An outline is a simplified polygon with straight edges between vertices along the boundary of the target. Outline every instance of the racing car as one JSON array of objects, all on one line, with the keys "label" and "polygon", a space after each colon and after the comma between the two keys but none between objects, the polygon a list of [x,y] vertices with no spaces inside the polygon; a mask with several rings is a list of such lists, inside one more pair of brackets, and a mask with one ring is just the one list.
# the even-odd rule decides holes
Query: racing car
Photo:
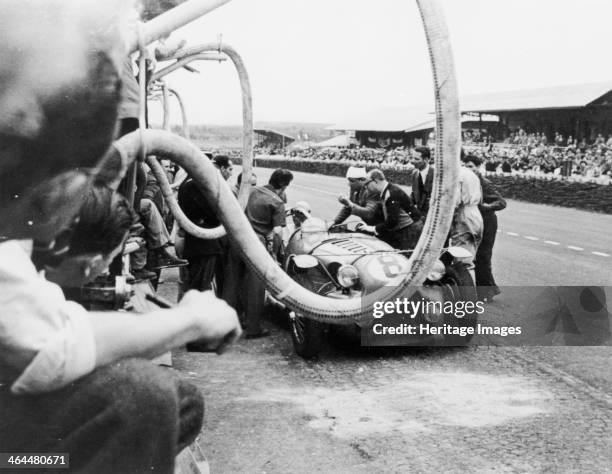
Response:
[{"label": "racing car", "polygon": [[[396,277],[409,269],[409,252],[400,252],[371,234],[364,232],[362,222],[350,222],[327,228],[326,223],[319,219],[311,217],[292,233],[286,245],[283,268],[296,282],[313,292],[332,298],[359,298],[366,297],[391,282]],[[476,291],[472,277],[461,259],[466,257],[467,251],[460,247],[444,248],[435,266],[418,292],[419,297],[437,301],[476,301]],[[320,352],[325,335],[330,326],[288,310],[289,323],[293,345],[296,353],[305,358],[314,357]],[[465,345],[471,338],[470,334],[462,336],[450,335],[443,340],[424,340],[422,336],[410,336],[410,343],[416,345]],[[445,324],[449,322],[449,315],[430,313],[416,314],[415,323]],[[461,325],[475,327],[478,315],[473,314],[462,318]],[[349,330],[357,336],[361,333],[361,328],[355,323]]]}]

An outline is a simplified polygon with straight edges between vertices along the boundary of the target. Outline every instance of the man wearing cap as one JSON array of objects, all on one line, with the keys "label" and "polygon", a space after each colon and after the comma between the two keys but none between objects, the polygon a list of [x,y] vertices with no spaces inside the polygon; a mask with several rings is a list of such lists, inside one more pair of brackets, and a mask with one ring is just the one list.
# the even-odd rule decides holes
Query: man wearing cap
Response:
[{"label": "man wearing cap", "polygon": [[367,174],[365,168],[350,166],[347,171],[346,177],[349,183],[349,197],[341,196],[337,199],[344,206],[333,221],[331,225],[336,225],[345,221],[349,216],[354,215],[360,217],[369,225],[374,225],[378,223],[382,220],[382,214],[380,204],[380,197],[377,192],[369,190],[364,186],[367,180]]},{"label": "man wearing cap", "polygon": [[308,219],[311,215],[311,209],[309,204],[305,201],[299,201],[296,205],[291,208],[291,213],[293,220],[294,225],[296,229],[300,228],[303,222]]},{"label": "man wearing cap", "polygon": [[293,222],[288,224],[283,231],[283,242],[286,244],[297,229],[300,229],[303,223],[304,222],[311,217],[311,208],[308,202],[304,201],[299,201],[288,212],[292,217]]}]

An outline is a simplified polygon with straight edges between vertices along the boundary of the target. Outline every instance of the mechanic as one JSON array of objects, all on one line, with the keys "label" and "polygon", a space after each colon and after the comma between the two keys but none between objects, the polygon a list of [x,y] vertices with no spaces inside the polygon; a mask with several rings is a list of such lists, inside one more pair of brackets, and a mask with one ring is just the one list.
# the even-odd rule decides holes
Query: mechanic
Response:
[{"label": "mechanic", "polygon": [[413,152],[413,163],[416,168],[412,176],[412,192],[411,197],[413,202],[422,215],[426,216],[429,209],[429,205],[433,187],[433,181],[434,169],[430,166],[431,152],[429,148],[425,147],[416,147]]},{"label": "mechanic", "polygon": [[[226,236],[216,239],[202,239],[194,236],[184,231],[185,239],[181,255],[189,261],[187,269],[186,281],[183,281],[184,289],[195,289],[201,291],[213,289],[213,278],[215,282],[215,287],[219,296],[222,292],[223,279],[225,272],[225,261],[227,257],[228,245]],[[208,201],[200,190],[198,185],[192,178],[188,178],[179,188],[178,201],[187,218],[197,225],[204,228],[215,228],[221,224],[215,212],[215,208]],[[222,155],[216,155],[212,160],[223,179],[227,181],[232,177],[233,165],[228,156]]]},{"label": "mechanic", "polygon": [[381,197],[384,220],[374,226],[365,226],[361,228],[374,233],[381,239],[396,249],[405,250],[412,250],[416,245],[423,228],[422,215],[414,205],[410,197],[397,185],[388,182],[380,169],[372,169],[368,175],[368,187],[372,193],[377,192]]},{"label": "mechanic", "polygon": [[465,264],[475,282],[474,259],[478,248],[482,239],[483,229],[483,220],[478,206],[482,203],[482,192],[480,182],[476,174],[464,166],[459,169],[458,184],[458,198],[453,216],[453,220],[450,231],[450,245],[463,248],[470,252],[471,256],[467,257],[461,259]]},{"label": "mechanic", "polygon": [[[279,248],[282,244],[282,229],[286,224],[285,204],[282,198],[287,188],[293,179],[293,175],[290,171],[278,168],[273,172],[267,185],[253,188],[246,207],[246,215],[259,239],[273,256],[282,255],[283,249]],[[247,267],[243,281],[245,317],[245,338],[257,338],[269,335],[269,331],[261,327],[261,319],[264,307],[265,297],[265,284],[254,271]]]},{"label": "mechanic", "polygon": [[338,201],[344,206],[332,222],[332,226],[344,222],[349,216],[354,215],[361,218],[367,225],[374,225],[382,220],[382,214],[380,196],[376,191],[369,190],[365,185],[367,181],[367,174],[365,168],[349,167],[346,176],[349,183],[349,197],[339,196]]},{"label": "mechanic", "polygon": [[506,208],[506,202],[491,182],[483,176],[479,169],[482,163],[481,159],[473,155],[467,155],[463,159],[464,166],[474,172],[478,177],[480,181],[482,192],[482,202],[479,207],[483,222],[483,233],[482,240],[478,248],[475,259],[475,275],[479,298],[492,300],[494,296],[499,294],[500,290],[496,283],[492,273],[491,259],[498,226],[496,212]]},{"label": "mechanic", "polygon": [[[147,360],[193,339],[204,339],[211,349],[221,350],[241,334],[235,312],[210,293],[189,292],[177,308],[137,316],[119,312],[90,313],[77,303],[66,301],[58,286],[38,274],[30,258],[32,239],[51,243],[58,233],[72,222],[89,190],[91,170],[106,151],[114,134],[120,91],[117,57],[123,56],[124,30],[117,18],[126,15],[127,2],[113,0],[102,3],[91,0],[52,2],[32,0],[25,9],[18,1],[2,9],[6,36],[0,46],[0,105],[3,111],[0,128],[0,222],[2,226],[0,252],[0,444],[5,452],[69,452],[71,469],[77,472],[174,472],[174,456],[196,438],[202,422],[202,400],[199,390],[167,369],[153,365]],[[69,35],[64,34],[67,23],[71,26]]]}]

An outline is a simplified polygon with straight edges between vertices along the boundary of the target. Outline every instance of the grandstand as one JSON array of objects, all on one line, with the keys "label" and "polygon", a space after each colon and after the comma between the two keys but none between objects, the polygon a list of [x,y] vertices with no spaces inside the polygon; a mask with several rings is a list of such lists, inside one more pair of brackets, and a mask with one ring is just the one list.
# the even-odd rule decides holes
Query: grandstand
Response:
[{"label": "grandstand", "polygon": [[[492,137],[494,141],[502,142],[512,131],[522,129],[528,133],[541,132],[552,138],[556,132],[579,139],[591,141],[599,134],[607,135],[612,133],[612,82],[581,84],[465,96],[460,99],[463,130],[481,131]],[[417,146],[426,144],[435,127],[433,112],[429,107],[394,107],[374,111],[330,126],[330,130],[353,132],[358,143],[363,146],[377,148],[392,148],[402,146]]]},{"label": "grandstand", "polygon": [[275,130],[269,129],[254,129],[256,142],[255,146],[259,148],[282,149],[294,142],[295,138],[291,136]]}]

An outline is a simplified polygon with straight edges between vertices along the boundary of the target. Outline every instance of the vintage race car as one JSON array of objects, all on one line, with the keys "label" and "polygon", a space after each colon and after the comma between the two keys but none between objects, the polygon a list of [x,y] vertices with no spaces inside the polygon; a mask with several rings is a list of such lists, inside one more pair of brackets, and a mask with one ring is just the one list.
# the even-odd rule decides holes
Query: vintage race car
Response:
[{"label": "vintage race car", "polygon": [[[408,255],[398,251],[376,237],[360,230],[362,223],[352,222],[334,226],[328,229],[324,222],[315,218],[310,218],[303,223],[301,227],[293,232],[287,242],[283,264],[285,270],[296,282],[313,292],[332,298],[363,298],[391,282],[399,275],[409,269]],[[465,265],[459,259],[466,256],[466,250],[459,248],[451,247],[445,249],[422,287],[418,291],[418,297],[436,301],[474,301],[476,297],[474,282]],[[292,339],[296,353],[305,358],[315,356],[320,350],[324,336],[330,326],[290,311],[288,315]],[[414,336],[410,342],[416,345],[430,345],[442,343],[446,345],[464,345],[470,340],[470,335],[458,336],[446,336],[443,341]],[[413,322],[426,322],[432,324],[446,324],[450,315],[428,313],[417,315]],[[477,315],[470,315],[462,319],[462,325],[475,327]],[[354,323],[352,330],[356,335],[360,334],[360,326]]]}]

